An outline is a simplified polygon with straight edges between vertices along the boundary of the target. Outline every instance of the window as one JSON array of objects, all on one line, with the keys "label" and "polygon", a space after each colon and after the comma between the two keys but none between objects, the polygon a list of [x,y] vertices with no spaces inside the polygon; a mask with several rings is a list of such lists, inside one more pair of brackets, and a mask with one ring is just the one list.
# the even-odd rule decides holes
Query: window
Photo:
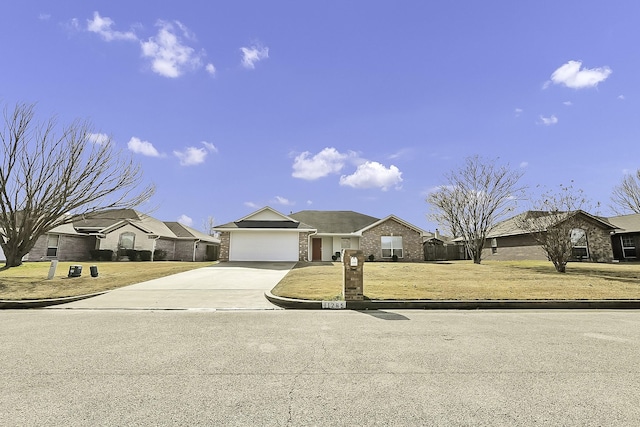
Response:
[{"label": "window", "polygon": [[402,236],[382,236],[381,240],[382,258],[391,258],[394,254],[399,258],[403,258],[403,253]]},{"label": "window", "polygon": [[351,247],[351,239],[349,238],[342,238],[341,241],[341,249],[350,249]]},{"label": "window", "polygon": [[122,249],[134,249],[135,239],[135,234],[131,232],[125,232],[121,234],[120,235],[119,244],[119,248]]},{"label": "window", "polygon": [[46,256],[49,257],[56,257],[59,243],[59,235],[55,234],[51,234],[47,236],[47,249]]},{"label": "window", "polygon": [[620,235],[621,241],[623,254],[623,258],[636,258],[637,255],[634,238],[630,235]]},{"label": "window", "polygon": [[571,230],[571,235],[570,235],[573,248],[572,251],[572,257],[575,259],[585,259],[589,257],[588,249],[588,245],[586,233],[583,229],[576,228]]},{"label": "window", "polygon": [[496,238],[492,238],[491,241],[491,248],[492,254],[496,254],[497,252],[498,247],[497,240]]}]

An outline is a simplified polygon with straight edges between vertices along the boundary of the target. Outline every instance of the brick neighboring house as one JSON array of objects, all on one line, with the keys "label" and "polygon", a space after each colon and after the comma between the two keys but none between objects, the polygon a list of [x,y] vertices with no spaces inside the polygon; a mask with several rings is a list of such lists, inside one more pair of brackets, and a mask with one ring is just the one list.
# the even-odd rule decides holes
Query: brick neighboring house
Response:
[{"label": "brick neighboring house", "polygon": [[[482,255],[483,259],[489,260],[548,260],[547,255],[531,235],[519,227],[518,221],[533,216],[547,215],[545,212],[527,211],[499,223],[495,227],[488,235]],[[606,218],[595,216],[583,211],[577,211],[571,215],[577,216],[579,225],[575,229],[574,260],[587,260],[601,262],[611,261],[614,256],[611,235],[618,228]],[[549,228],[560,222],[550,223]]]},{"label": "brick neighboring house", "polygon": [[174,222],[164,222],[132,209],[115,209],[92,214],[55,228],[39,238],[24,260],[37,261],[55,259],[62,261],[86,261],[90,259],[90,251],[94,249],[105,249],[117,252],[119,248],[154,251],[160,249],[166,251],[166,260],[197,261],[216,260],[220,243],[218,238],[207,235],[187,226]]},{"label": "brick neighboring house", "polygon": [[373,255],[375,260],[391,261],[396,254],[398,261],[424,261],[423,245],[425,231],[393,215],[381,219],[351,211],[329,211],[307,210],[285,215],[269,207],[265,207],[241,219],[215,228],[221,235],[220,261],[331,261],[338,256],[343,249],[361,249],[365,256]]}]

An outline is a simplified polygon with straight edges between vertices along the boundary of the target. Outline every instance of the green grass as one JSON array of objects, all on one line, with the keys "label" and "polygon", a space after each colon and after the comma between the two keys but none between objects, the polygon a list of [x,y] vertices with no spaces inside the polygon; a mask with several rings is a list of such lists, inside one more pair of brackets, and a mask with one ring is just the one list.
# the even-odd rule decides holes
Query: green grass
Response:
[{"label": "green grass", "polygon": [[[152,262],[59,262],[54,279],[47,279],[50,266],[50,262],[27,262],[20,266],[0,271],[0,299],[9,300],[42,299],[75,296],[105,291],[181,272],[211,265],[213,262],[187,262],[160,261]],[[82,277],[68,278],[69,265],[79,264],[83,266]],[[90,265],[96,265],[98,269],[98,277],[94,278],[90,276]]]},{"label": "green grass", "polygon": [[[569,263],[565,274],[556,273],[551,262],[533,261],[486,261],[477,266],[468,260],[437,263],[364,263],[364,296],[371,299],[443,300],[512,299],[585,299],[589,300],[604,299],[640,299],[640,264]],[[315,300],[335,300],[342,292],[342,263],[299,263],[274,289],[273,294],[285,297]]]}]

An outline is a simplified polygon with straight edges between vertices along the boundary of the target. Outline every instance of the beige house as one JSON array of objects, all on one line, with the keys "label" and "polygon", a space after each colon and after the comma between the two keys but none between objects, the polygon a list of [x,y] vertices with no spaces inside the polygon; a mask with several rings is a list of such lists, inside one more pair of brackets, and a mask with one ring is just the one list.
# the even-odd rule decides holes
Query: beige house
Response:
[{"label": "beige house", "polygon": [[220,261],[331,261],[338,258],[343,249],[361,249],[366,257],[372,256],[376,261],[420,261],[424,260],[423,245],[425,231],[393,215],[381,219],[351,211],[328,211],[308,210],[285,215],[269,207],[265,207],[241,219],[216,227],[216,231],[221,233]]},{"label": "beige house", "polygon": [[57,227],[40,237],[25,259],[32,261],[55,259],[63,261],[82,261],[90,259],[90,250],[109,250],[116,254],[121,250],[149,251],[153,253],[158,250],[164,251],[166,260],[201,261],[217,259],[220,241],[217,237],[210,236],[177,222],[164,222],[132,209],[115,209],[101,212],[78,218],[73,222]]}]

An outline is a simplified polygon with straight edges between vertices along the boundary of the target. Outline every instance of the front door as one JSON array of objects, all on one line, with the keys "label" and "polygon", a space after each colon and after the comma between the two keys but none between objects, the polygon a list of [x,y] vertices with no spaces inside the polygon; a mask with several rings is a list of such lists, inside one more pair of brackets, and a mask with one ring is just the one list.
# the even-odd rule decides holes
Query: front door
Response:
[{"label": "front door", "polygon": [[322,261],[322,239],[318,238],[312,238],[312,261]]}]

